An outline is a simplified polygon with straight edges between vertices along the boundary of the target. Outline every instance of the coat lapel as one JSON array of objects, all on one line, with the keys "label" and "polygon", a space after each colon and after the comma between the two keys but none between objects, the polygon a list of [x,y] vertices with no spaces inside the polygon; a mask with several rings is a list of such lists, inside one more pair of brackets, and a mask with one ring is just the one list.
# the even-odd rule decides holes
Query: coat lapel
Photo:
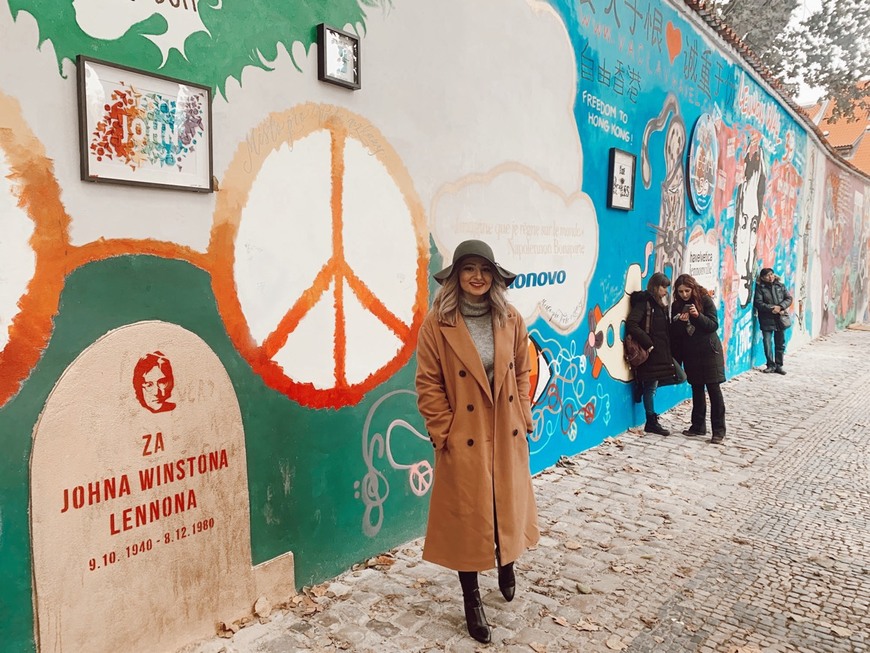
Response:
[{"label": "coat lapel", "polygon": [[[492,405],[493,397],[491,387],[481,360],[473,341],[464,321],[459,317],[455,326],[440,324],[442,335],[459,360],[464,364],[481,387],[484,394]],[[496,349],[496,379],[498,374],[497,358],[498,354]]]}]

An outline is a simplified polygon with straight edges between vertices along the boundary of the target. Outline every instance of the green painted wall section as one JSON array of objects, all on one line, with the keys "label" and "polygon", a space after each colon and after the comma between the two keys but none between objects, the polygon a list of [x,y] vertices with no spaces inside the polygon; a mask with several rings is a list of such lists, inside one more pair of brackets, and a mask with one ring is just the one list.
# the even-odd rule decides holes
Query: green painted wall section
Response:
[{"label": "green painted wall section", "polygon": [[[370,433],[385,433],[389,423],[404,419],[420,432],[425,432],[412,394],[415,359],[356,406],[338,410],[311,410],[266,387],[233,348],[216,308],[208,273],[185,262],[148,256],[123,256],[89,264],[68,275],[52,337],[41,359],[17,396],[0,410],[0,439],[4,453],[0,461],[0,613],[4,619],[4,637],[0,649],[11,652],[34,650],[28,511],[31,435],[40,412],[60,376],[78,354],[111,329],[144,320],[161,320],[177,324],[199,335],[221,359],[234,385],[242,412],[247,447],[253,561],[255,565],[292,549],[296,557],[296,582],[300,586],[330,579],[356,562],[422,534],[429,497],[418,498],[410,490],[407,471],[392,469],[374,437],[372,474],[366,464],[363,455],[363,428],[372,407],[391,392],[372,414]],[[405,432],[394,435],[391,450],[394,460],[406,463],[432,457],[430,443]],[[366,491],[371,506],[390,496],[379,532],[371,538],[363,532]],[[370,524],[379,513],[376,509],[368,517]]]},{"label": "green painted wall section", "polygon": [[[94,38],[79,27],[72,0],[8,0],[12,17],[18,20],[20,11],[31,14],[40,26],[39,46],[48,41],[52,43],[61,69],[64,60],[73,60],[81,54],[207,85],[223,93],[229,77],[241,81],[242,70],[248,66],[269,70],[269,63],[277,58],[279,43],[291,54],[293,44],[299,42],[307,49],[316,41],[316,25],[322,22],[341,28],[348,24],[364,26],[366,9],[388,4],[390,0],[311,0],[299,2],[276,2],[272,0],[226,0],[164,0],[159,4],[145,0],[154,6],[154,14],[129,28],[121,38],[106,40]],[[171,50],[163,65],[164,55],[158,46],[147,37],[164,35],[168,30],[167,20],[158,11],[159,6],[169,17],[196,10],[206,30],[191,34],[183,45],[187,59],[177,50]],[[103,3],[107,14],[111,11],[111,3]]]}]

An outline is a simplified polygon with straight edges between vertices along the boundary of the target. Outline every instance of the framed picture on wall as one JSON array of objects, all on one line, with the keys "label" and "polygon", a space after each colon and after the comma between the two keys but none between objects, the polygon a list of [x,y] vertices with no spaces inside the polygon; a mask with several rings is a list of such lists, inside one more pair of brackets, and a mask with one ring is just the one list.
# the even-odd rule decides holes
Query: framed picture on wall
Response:
[{"label": "framed picture on wall", "polygon": [[633,209],[634,193],[634,184],[636,161],[636,156],[628,152],[615,148],[610,148],[607,194],[607,208],[629,211]]},{"label": "framed picture on wall", "polygon": [[317,26],[318,58],[318,79],[354,90],[361,88],[361,73],[360,42],[358,36],[322,23]]},{"label": "framed picture on wall", "polygon": [[86,181],[148,186],[199,192],[213,192],[211,90],[207,87],[78,55],[77,70],[81,179]]}]

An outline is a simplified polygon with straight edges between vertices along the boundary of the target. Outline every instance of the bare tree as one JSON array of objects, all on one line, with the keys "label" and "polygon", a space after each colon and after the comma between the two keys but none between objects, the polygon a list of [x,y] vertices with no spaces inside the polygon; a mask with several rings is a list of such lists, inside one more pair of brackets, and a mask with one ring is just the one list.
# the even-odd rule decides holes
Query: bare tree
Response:
[{"label": "bare tree", "polygon": [[747,44],[785,89],[795,95],[800,82],[821,90],[824,98],[834,101],[832,121],[843,118],[854,120],[856,107],[870,112],[870,39],[870,2],[866,0],[821,0],[821,8],[800,22],[792,21],[792,16],[803,0],[713,0],[716,15],[732,28]]}]

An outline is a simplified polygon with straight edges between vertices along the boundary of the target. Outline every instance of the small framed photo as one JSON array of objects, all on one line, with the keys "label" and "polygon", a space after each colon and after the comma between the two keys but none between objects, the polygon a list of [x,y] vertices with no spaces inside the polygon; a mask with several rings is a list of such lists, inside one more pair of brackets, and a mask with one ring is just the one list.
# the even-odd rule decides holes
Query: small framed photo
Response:
[{"label": "small framed photo", "polygon": [[148,186],[199,192],[213,192],[211,88],[78,55],[77,70],[81,179],[86,181]]},{"label": "small framed photo", "polygon": [[318,80],[331,83],[354,90],[361,88],[361,66],[359,37],[348,32],[320,23],[317,28],[318,52]]},{"label": "small framed photo", "polygon": [[609,155],[609,164],[607,206],[609,208],[629,211],[633,209],[636,156],[628,152],[611,147]]}]

